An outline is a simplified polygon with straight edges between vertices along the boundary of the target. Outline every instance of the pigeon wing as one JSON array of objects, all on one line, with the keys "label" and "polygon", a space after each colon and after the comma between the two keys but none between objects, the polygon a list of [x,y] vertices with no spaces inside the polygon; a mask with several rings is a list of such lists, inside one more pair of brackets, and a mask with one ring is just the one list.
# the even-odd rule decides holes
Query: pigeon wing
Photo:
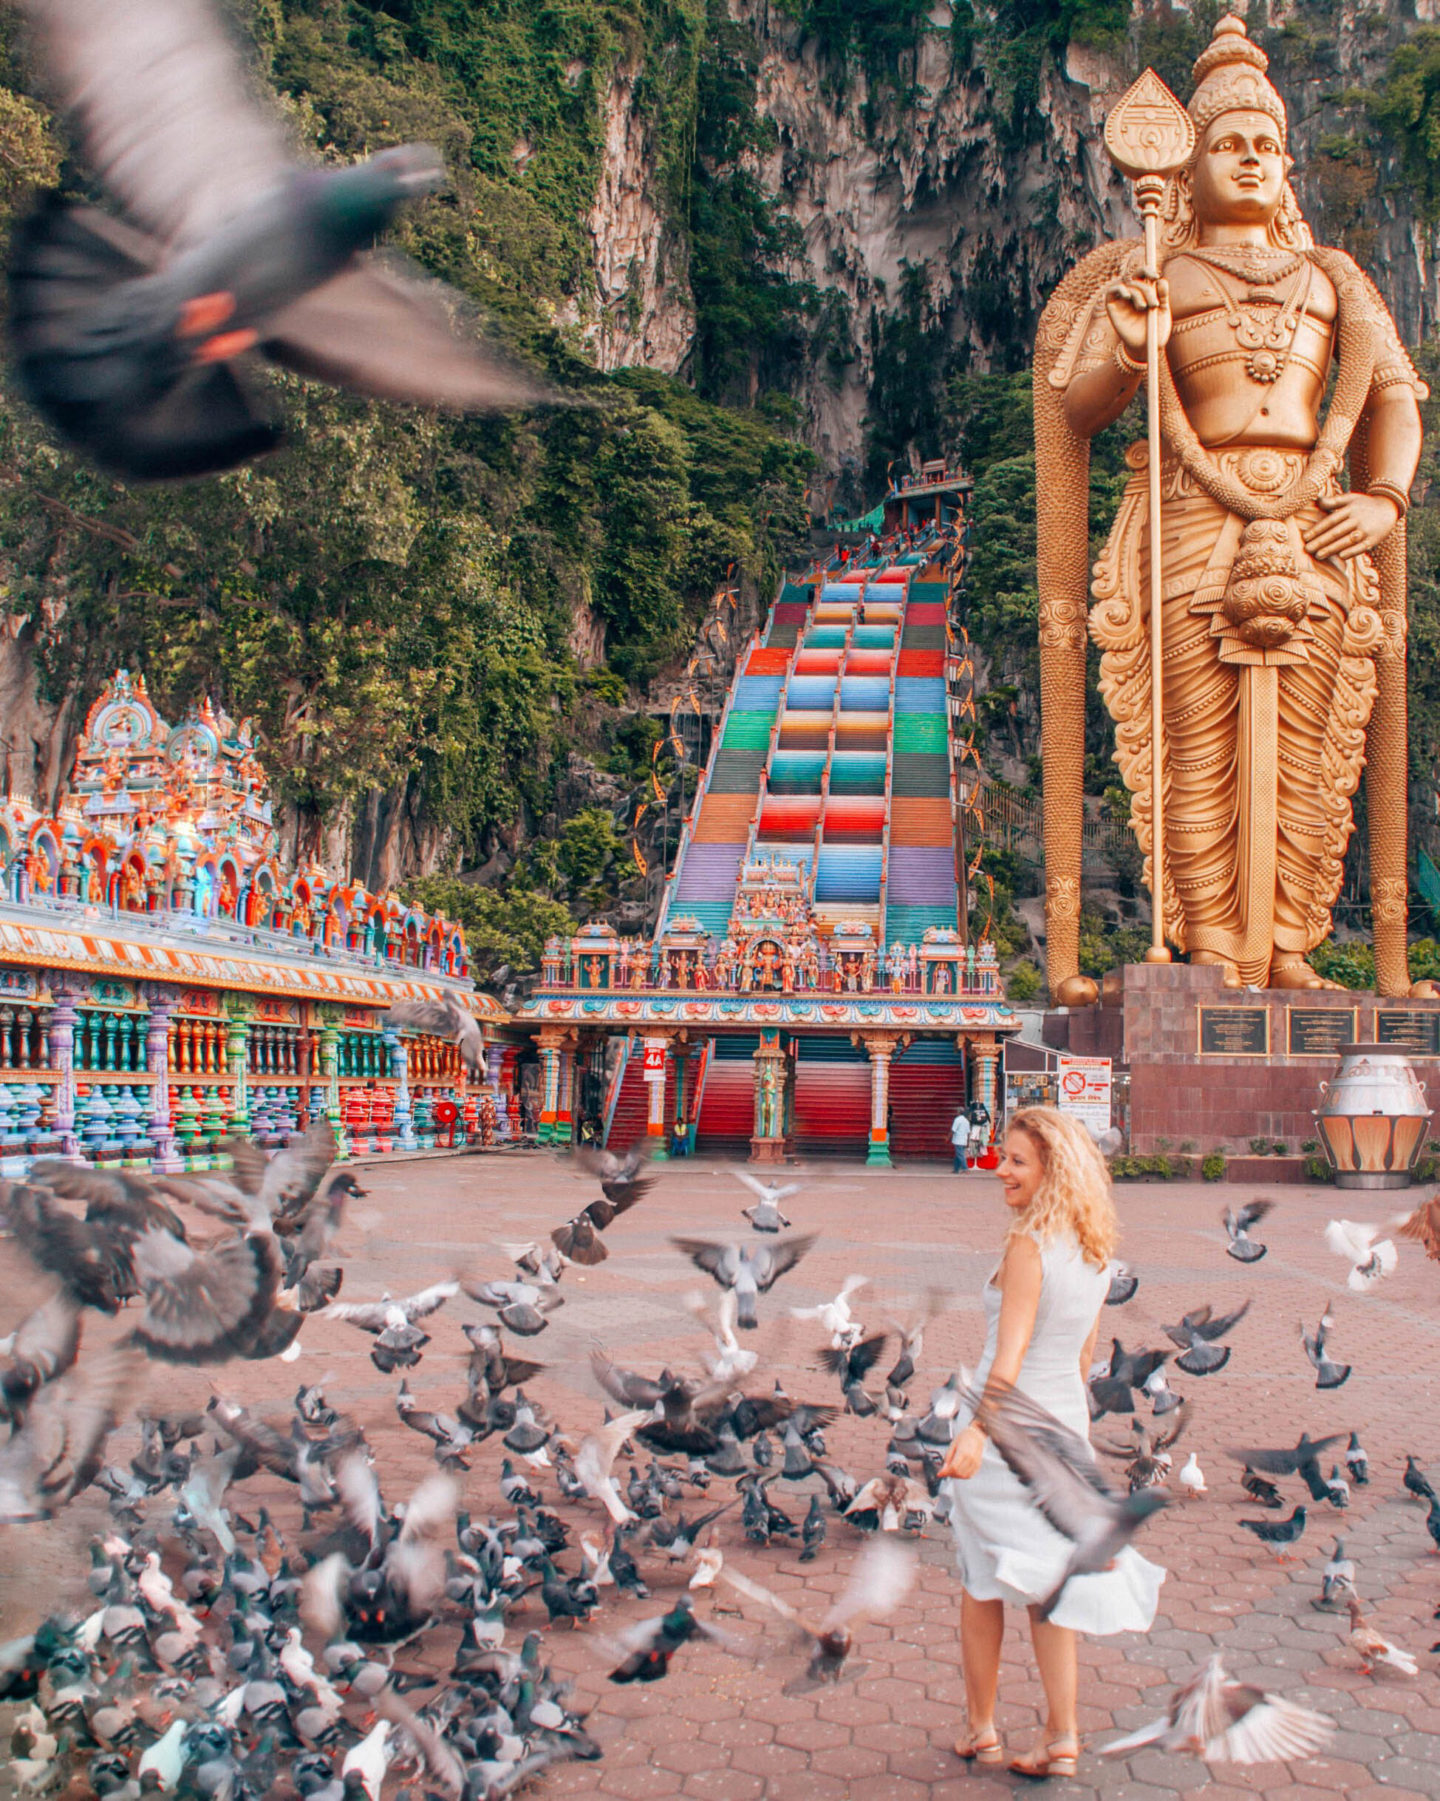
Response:
[{"label": "pigeon wing", "polygon": [[[477,1021],[452,1003],[445,1002],[404,1002],[391,1007],[381,1017],[384,1024],[399,1028],[407,1028],[444,1038],[458,1046],[464,1061],[472,1074],[484,1069],[483,1037]],[[304,306],[337,284],[333,282],[297,305]],[[278,315],[281,321],[290,316],[288,312]],[[319,373],[302,369],[301,373]],[[388,345],[383,353],[388,355]]]},{"label": "pigeon wing", "polygon": [[669,1241],[700,1269],[724,1286],[729,1286],[733,1281],[739,1253],[733,1244],[675,1236]]},{"label": "pigeon wing", "polygon": [[967,1397],[1000,1456],[1031,1492],[1037,1506],[1058,1532],[1074,1542],[1086,1534],[1097,1512],[1105,1510],[1114,1498],[1082,1440],[1045,1410],[1012,1388],[991,1399],[988,1395]]},{"label": "pigeon wing", "polygon": [[1274,1694],[1263,1692],[1245,1684],[1225,1683],[1221,1700],[1226,1714],[1226,1725],[1205,1741],[1202,1754],[1206,1760],[1245,1763],[1298,1760],[1312,1755],[1323,1747],[1334,1732],[1334,1724],[1329,1718]]},{"label": "pigeon wing", "polygon": [[85,160],[133,221],[169,242],[199,240],[279,184],[293,166],[279,126],[251,93],[238,56],[214,9],[204,0],[27,0],[26,11],[47,78],[81,139]]},{"label": "pigeon wing", "polygon": [[435,1312],[460,1291],[459,1281],[452,1280],[433,1285],[409,1297],[400,1303],[411,1322]]},{"label": "pigeon wing", "polygon": [[752,1256],[757,1286],[762,1292],[768,1290],[784,1274],[795,1266],[815,1244],[819,1233],[808,1233],[764,1247]]},{"label": "pigeon wing", "polygon": [[227,1239],[200,1256],[165,1233],[152,1231],[137,1240],[134,1250],[136,1271],[145,1297],[145,1311],[132,1336],[151,1357],[173,1362],[200,1363],[226,1360],[257,1332],[274,1305],[279,1281],[278,1258],[270,1238],[256,1236]]},{"label": "pigeon wing", "polygon": [[900,1546],[885,1539],[877,1539],[863,1549],[857,1559],[849,1582],[821,1624],[820,1632],[827,1632],[853,1618],[883,1618],[902,1603],[914,1581],[917,1558]]},{"label": "pigeon wing", "polygon": [[[438,285],[398,271],[377,255],[367,255],[336,277],[285,308],[268,325],[262,349],[272,359],[295,372],[380,399],[466,411],[517,408],[555,399],[543,384],[486,343],[458,331]],[[473,1069],[484,1059],[477,1027],[459,1043]]]}]

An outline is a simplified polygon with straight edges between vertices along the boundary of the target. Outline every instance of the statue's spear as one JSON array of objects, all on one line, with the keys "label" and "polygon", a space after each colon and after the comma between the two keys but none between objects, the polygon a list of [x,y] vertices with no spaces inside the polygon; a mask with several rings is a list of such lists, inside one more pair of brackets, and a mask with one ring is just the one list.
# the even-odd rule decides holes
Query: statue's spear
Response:
[{"label": "statue's spear", "polygon": [[[1109,112],[1104,129],[1105,145],[1114,165],[1132,182],[1136,207],[1144,228],[1143,276],[1151,281],[1160,278],[1158,227],[1165,180],[1189,163],[1196,137],[1190,115],[1152,69],[1147,68]],[[1164,827],[1162,785],[1163,761],[1161,471],[1158,316],[1153,307],[1146,315],[1146,393],[1148,421],[1150,666],[1151,670],[1151,858],[1152,943],[1145,960],[1160,963],[1171,961],[1164,933]]]}]

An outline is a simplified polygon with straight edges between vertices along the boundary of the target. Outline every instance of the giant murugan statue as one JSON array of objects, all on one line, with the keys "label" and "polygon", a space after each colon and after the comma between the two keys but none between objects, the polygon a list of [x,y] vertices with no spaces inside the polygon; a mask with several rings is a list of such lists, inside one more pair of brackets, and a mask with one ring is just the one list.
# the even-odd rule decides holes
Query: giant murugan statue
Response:
[{"label": "giant murugan statue", "polygon": [[[1158,341],[1161,695],[1162,937],[1194,963],[1219,966],[1226,986],[1327,987],[1305,959],[1329,933],[1361,770],[1366,764],[1377,983],[1383,994],[1406,993],[1406,506],[1422,443],[1417,400],[1427,396],[1377,290],[1345,252],[1314,245],[1289,182],[1285,108],[1240,20],[1224,17],[1194,68],[1193,153],[1156,188],[1158,264],[1146,271],[1138,241],[1103,244],[1061,282],[1040,323],[1035,368],[1048,955],[1052,996],[1061,1004],[1087,1004],[1096,986],[1078,971],[1086,628],[1102,650],[1100,689],[1116,725],[1116,760],[1132,797],[1131,823],[1142,850],[1152,852],[1150,537],[1145,444],[1129,452],[1132,476],[1091,584],[1087,577],[1088,439],[1118,418],[1145,379],[1147,326]],[[1334,395],[1322,404],[1337,359]]]}]

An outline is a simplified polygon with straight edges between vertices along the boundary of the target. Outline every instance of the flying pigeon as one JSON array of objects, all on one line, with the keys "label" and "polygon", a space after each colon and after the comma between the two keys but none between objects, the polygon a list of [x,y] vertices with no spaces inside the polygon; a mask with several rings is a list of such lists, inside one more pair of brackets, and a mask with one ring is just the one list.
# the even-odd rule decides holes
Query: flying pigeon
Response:
[{"label": "flying pigeon", "polygon": [[1312,1755],[1324,1746],[1335,1729],[1332,1720],[1280,1696],[1228,1678],[1218,1654],[1192,1679],[1173,1692],[1165,1716],[1099,1749],[1102,1756],[1121,1755],[1152,1744],[1164,1751],[1193,1754],[1209,1762],[1256,1763],[1293,1760]]},{"label": "flying pigeon", "polygon": [[1366,1292],[1395,1269],[1398,1259],[1393,1241],[1378,1238],[1379,1227],[1345,1220],[1332,1220],[1326,1226],[1324,1236],[1330,1249],[1347,1260],[1351,1266],[1346,1285],[1354,1292]]},{"label": "flying pigeon", "polygon": [[1208,1304],[1186,1314],[1178,1327],[1164,1327],[1166,1334],[1183,1351],[1176,1361],[1176,1367],[1198,1377],[1216,1372],[1225,1366],[1231,1354],[1231,1347],[1218,1347],[1216,1341],[1230,1331],[1248,1312],[1251,1303],[1248,1299],[1232,1313],[1216,1317]]},{"label": "flying pigeon", "polygon": [[793,1183],[778,1186],[765,1183],[744,1170],[734,1169],[731,1173],[758,1197],[754,1206],[741,1209],[742,1215],[749,1219],[753,1230],[772,1234],[791,1226],[791,1220],[784,1215],[779,1206],[781,1200],[802,1190],[803,1184]]},{"label": "flying pigeon", "polygon": [[1257,1198],[1237,1211],[1227,1207],[1222,1216],[1228,1239],[1227,1254],[1239,1262],[1250,1263],[1258,1261],[1266,1255],[1268,1247],[1248,1237],[1249,1229],[1261,1221],[1274,1208],[1275,1202]]},{"label": "flying pigeon", "polygon": [[805,1678],[807,1684],[839,1682],[853,1645],[852,1621],[884,1618],[903,1602],[915,1578],[916,1558],[892,1542],[881,1538],[864,1547],[857,1560],[848,1586],[819,1620],[807,1620],[771,1590],[731,1569],[721,1569],[719,1578],[747,1597],[769,1608],[793,1628],[797,1641],[810,1649]]},{"label": "flying pigeon", "polygon": [[1302,1322],[1300,1329],[1302,1344],[1308,1359],[1316,1372],[1316,1389],[1334,1389],[1344,1384],[1352,1372],[1352,1366],[1348,1364],[1337,1364],[1326,1355],[1326,1343],[1335,1323],[1327,1307],[1318,1324],[1313,1335],[1307,1332]]},{"label": "flying pigeon", "polygon": [[24,0],[36,56],[54,99],[69,121],[83,162],[122,217],[47,193],[13,234],[9,275],[11,343],[22,390],[59,435],[107,471],[131,481],[198,475],[232,467],[274,446],[280,431],[233,367],[250,352],[302,374],[379,398],[466,410],[527,404],[541,397],[537,385],[455,331],[441,290],[388,269],[370,250],[404,203],[443,185],[441,159],[428,145],[403,145],[349,168],[308,167],[294,159],[277,118],[249,92],[238,55],[207,0]]},{"label": "flying pigeon", "polygon": [[393,1006],[380,1016],[382,1026],[410,1030],[441,1038],[457,1046],[470,1076],[483,1075],[485,1068],[484,1041],[478,1021],[450,1000],[439,1002],[404,1002]]},{"label": "flying pigeon", "polygon": [[782,1241],[748,1247],[683,1237],[672,1237],[670,1242],[724,1289],[734,1290],[737,1303],[737,1325],[742,1329],[755,1329],[759,1323],[756,1308],[758,1294],[767,1291],[781,1276],[794,1267],[815,1243],[819,1234],[811,1233]]}]

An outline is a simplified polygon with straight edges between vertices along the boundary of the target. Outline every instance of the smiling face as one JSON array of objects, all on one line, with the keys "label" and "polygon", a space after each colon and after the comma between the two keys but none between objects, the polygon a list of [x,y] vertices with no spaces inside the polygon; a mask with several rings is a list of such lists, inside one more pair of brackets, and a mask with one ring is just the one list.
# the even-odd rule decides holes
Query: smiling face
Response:
[{"label": "smiling face", "polygon": [[1195,213],[1200,223],[1267,224],[1279,209],[1291,161],[1285,153],[1279,129],[1269,116],[1256,110],[1223,113],[1206,128],[1192,168],[1192,188]]},{"label": "smiling face", "polygon": [[1033,1199],[1045,1174],[1045,1168],[1039,1143],[1025,1131],[1012,1129],[1005,1136],[1002,1159],[997,1172],[1001,1183],[1006,1205],[1017,1213],[1023,1211]]}]

